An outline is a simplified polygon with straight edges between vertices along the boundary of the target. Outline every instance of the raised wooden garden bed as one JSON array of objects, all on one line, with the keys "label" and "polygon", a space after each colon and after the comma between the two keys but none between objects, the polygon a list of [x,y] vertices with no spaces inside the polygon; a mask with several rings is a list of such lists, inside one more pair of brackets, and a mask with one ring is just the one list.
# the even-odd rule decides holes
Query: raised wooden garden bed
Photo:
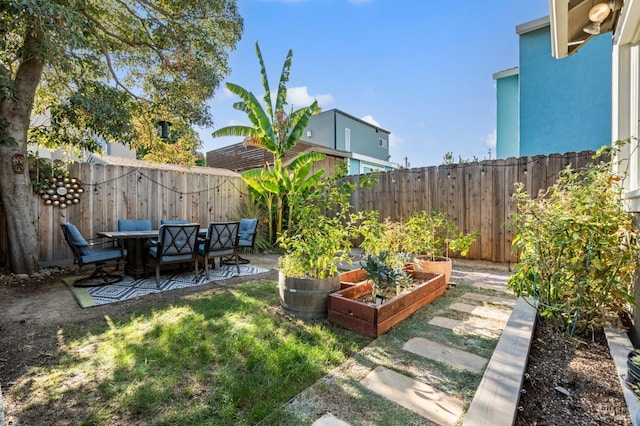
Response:
[{"label": "raised wooden garden bed", "polygon": [[[413,281],[424,281],[424,283],[406,293],[400,295],[377,306],[372,303],[356,300],[372,293],[372,282],[368,280],[359,282],[354,285],[349,285],[344,274],[341,278],[342,289],[329,295],[328,308],[328,320],[341,324],[343,327],[371,337],[378,337],[425,305],[445,293],[446,285],[444,274],[412,272]],[[365,277],[360,273],[353,273],[357,277]]]}]

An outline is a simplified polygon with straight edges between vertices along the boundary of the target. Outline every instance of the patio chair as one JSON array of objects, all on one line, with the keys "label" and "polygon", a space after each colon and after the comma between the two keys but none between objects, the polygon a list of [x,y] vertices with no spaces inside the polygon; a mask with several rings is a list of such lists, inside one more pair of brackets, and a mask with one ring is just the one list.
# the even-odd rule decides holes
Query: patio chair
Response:
[{"label": "patio chair", "polygon": [[196,280],[198,277],[198,267],[197,258],[199,225],[198,223],[187,224],[161,225],[159,231],[158,240],[151,240],[148,250],[149,259],[153,260],[155,265],[156,277],[156,286],[160,287],[160,266],[164,264],[194,262]]},{"label": "patio chair", "polygon": [[[258,219],[252,218],[242,218],[239,223],[238,238],[238,251],[245,248],[249,248],[253,249],[257,233]],[[241,264],[246,264],[251,261],[238,255],[238,262]],[[231,264],[234,260],[230,257],[220,260],[224,264]]]},{"label": "patio chair", "polygon": [[209,263],[209,259],[212,259],[212,265],[215,270],[215,257],[235,258],[235,262],[238,274],[240,271],[239,266],[238,243],[238,238],[239,222],[211,222],[208,226],[208,230],[207,235],[203,243],[199,245],[198,253],[198,257],[204,260],[205,273],[208,279]]},{"label": "patio chair", "polygon": [[105,240],[101,243],[89,243],[88,241],[98,240],[98,238],[88,240],[84,238],[75,225],[68,222],[62,222],[61,226],[65,239],[72,251],[74,258],[74,263],[79,265],[79,269],[86,265],[92,265],[95,269],[89,276],[75,280],[73,284],[76,287],[91,287],[107,285],[119,282],[123,279],[123,275],[110,274],[103,269],[110,264],[115,264],[119,267],[120,262],[125,262],[127,252],[122,246],[114,247],[112,244],[107,247],[97,247],[111,242]]},{"label": "patio chair", "polygon": [[142,219],[119,219],[117,225],[117,231],[145,231],[152,230],[152,226],[150,220]]},{"label": "patio chair", "polygon": [[180,224],[187,224],[189,223],[188,220],[178,219],[162,219],[161,221],[161,225],[165,225],[165,224],[169,225]]}]

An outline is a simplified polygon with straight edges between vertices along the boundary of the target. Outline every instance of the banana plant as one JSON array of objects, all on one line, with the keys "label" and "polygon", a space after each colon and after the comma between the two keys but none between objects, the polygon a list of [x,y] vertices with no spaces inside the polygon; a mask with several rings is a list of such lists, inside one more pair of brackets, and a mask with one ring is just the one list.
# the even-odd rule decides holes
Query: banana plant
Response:
[{"label": "banana plant", "polygon": [[274,164],[283,160],[288,150],[292,149],[298,142],[312,115],[321,111],[316,100],[309,106],[298,109],[287,114],[285,110],[287,90],[286,84],[289,80],[293,51],[289,50],[282,69],[274,104],[263,59],[258,43],[256,42],[256,53],[260,63],[263,88],[265,92],[262,99],[266,110],[255,95],[251,92],[238,85],[231,83],[226,84],[228,90],[240,97],[241,101],[234,103],[233,108],[245,113],[251,123],[251,126],[241,125],[228,126],[217,130],[212,133],[212,137],[231,136],[243,136],[245,145],[255,146],[266,150],[273,154]]},{"label": "banana plant", "polygon": [[265,168],[266,169],[252,169],[242,173],[242,177],[254,194],[254,198],[258,200],[259,203],[263,202],[266,208],[269,219],[269,241],[271,244],[274,240],[273,225],[273,211],[274,201],[279,191],[278,185],[272,173],[269,169]]}]

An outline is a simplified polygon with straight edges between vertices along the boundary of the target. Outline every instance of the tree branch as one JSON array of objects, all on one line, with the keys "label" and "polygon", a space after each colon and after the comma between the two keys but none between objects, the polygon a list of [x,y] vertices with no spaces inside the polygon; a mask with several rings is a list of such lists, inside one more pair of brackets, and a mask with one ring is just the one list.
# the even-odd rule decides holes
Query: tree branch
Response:
[{"label": "tree branch", "polygon": [[82,12],[83,16],[84,16],[94,24],[101,31],[105,34],[115,39],[132,47],[141,47],[139,46],[147,47],[152,50],[156,52],[160,58],[164,58],[162,52],[154,45],[150,43],[143,42],[139,42],[125,38],[120,35],[110,31],[105,27],[97,20],[92,16],[83,11]]},{"label": "tree branch", "polygon": [[112,65],[111,60],[109,53],[100,36],[96,32],[95,36],[100,46],[100,48],[105,58],[109,71],[117,86],[121,87],[123,90],[135,99],[141,99],[137,95],[130,91],[128,87],[121,83]]}]

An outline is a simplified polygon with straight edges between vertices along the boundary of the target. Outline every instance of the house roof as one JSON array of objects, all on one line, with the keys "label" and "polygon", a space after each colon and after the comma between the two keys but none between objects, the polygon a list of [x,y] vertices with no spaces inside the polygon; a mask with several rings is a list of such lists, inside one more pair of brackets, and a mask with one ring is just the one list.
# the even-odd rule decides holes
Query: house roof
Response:
[{"label": "house roof", "polygon": [[[223,166],[235,171],[239,172],[263,166],[267,163],[273,163],[273,155],[268,151],[264,149],[252,146],[246,146],[241,142],[207,152],[206,157],[207,164],[216,167]],[[351,153],[344,151],[329,148],[306,141],[300,140],[292,149],[288,150],[285,156],[285,163],[291,161],[301,153],[310,152],[320,152],[330,156],[345,158],[351,157]]]},{"label": "house roof", "polygon": [[190,167],[173,164],[156,163],[147,161],[120,157],[107,155],[99,156],[92,153],[87,160],[88,163],[107,165],[123,166],[159,170],[190,172],[201,174],[217,175],[222,176],[237,177],[241,176],[238,173],[228,169],[222,168],[202,167],[198,166]]},{"label": "house roof", "polygon": [[[597,1],[589,0],[550,0],[550,19],[552,50],[552,56],[558,59],[571,55],[583,46],[592,38],[597,35],[606,33],[615,29],[623,4],[623,0],[614,0],[610,1],[606,0]],[[598,5],[600,3],[612,5],[609,15],[604,19],[600,25],[600,31],[596,34],[585,33],[585,29],[594,23],[589,19],[589,12],[594,5]]]},{"label": "house roof", "polygon": [[329,110],[321,112],[320,114],[324,114],[326,113],[333,112],[338,113],[351,119],[359,122],[374,128],[382,132],[389,134],[391,133],[390,131],[362,119],[356,117],[341,110],[334,108]]}]

